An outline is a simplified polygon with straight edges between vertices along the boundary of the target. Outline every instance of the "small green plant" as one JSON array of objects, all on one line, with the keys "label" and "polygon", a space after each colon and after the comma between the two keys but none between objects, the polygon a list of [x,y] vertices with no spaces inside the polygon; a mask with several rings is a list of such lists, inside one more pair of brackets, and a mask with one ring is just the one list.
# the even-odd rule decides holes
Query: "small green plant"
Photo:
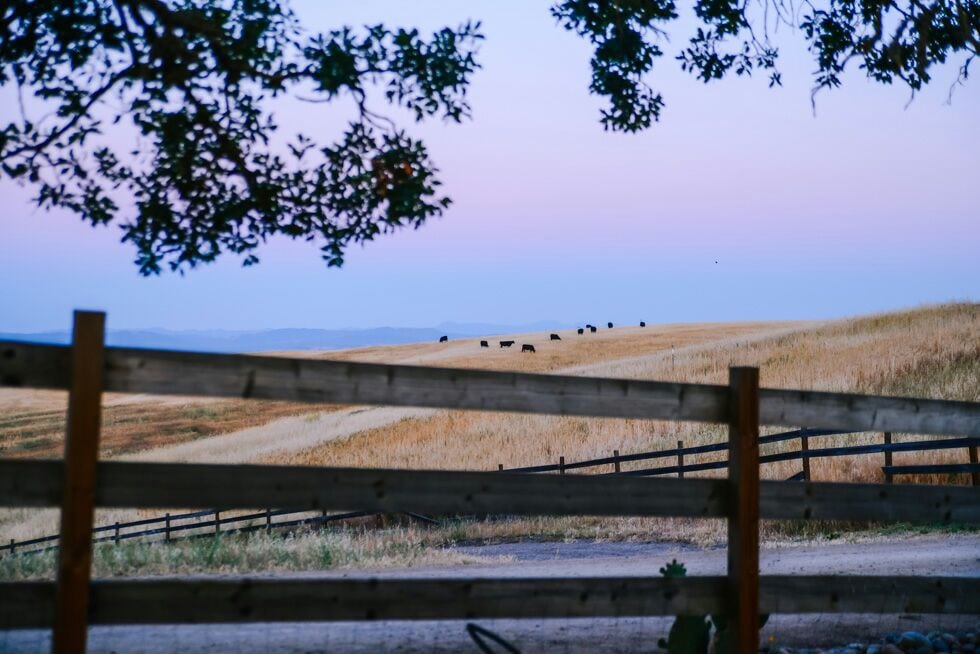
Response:
[{"label": "small green plant", "polygon": [[[709,620],[704,614],[693,616],[678,616],[671,628],[666,639],[661,638],[657,645],[671,654],[732,654],[735,650],[732,632],[728,628],[728,619],[722,615],[712,615]],[[674,559],[658,571],[666,578],[681,578],[686,576],[686,567]],[[762,614],[760,618],[760,629],[768,621],[768,614]]]},{"label": "small green plant", "polygon": [[[697,616],[678,616],[671,628],[666,639],[661,638],[658,643],[659,647],[666,650],[671,654],[705,654],[708,650],[710,639],[710,625],[704,615]],[[686,567],[675,559],[660,569],[660,573],[667,579],[686,577]]]}]

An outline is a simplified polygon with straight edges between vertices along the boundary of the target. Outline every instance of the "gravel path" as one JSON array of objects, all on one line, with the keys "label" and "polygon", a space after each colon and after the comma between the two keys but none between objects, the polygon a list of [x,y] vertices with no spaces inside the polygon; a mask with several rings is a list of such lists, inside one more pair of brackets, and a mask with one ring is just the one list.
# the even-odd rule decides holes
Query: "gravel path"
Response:
[{"label": "gravel path", "polygon": [[[97,627],[90,630],[90,652],[152,654],[175,651],[195,653],[230,652],[347,652],[355,654],[386,652],[417,654],[424,652],[478,652],[459,621],[418,621],[412,622]],[[512,563],[383,571],[385,576],[412,577],[453,577],[657,574],[658,568],[673,557],[684,562],[692,575],[720,574],[725,569],[724,549],[701,550],[687,545],[650,543],[577,543],[520,543],[456,548],[466,553],[512,557]],[[980,534],[767,548],[761,552],[761,568],[766,574],[903,574],[980,576]],[[621,618],[617,619],[533,620],[482,620],[477,623],[507,638],[525,652],[597,652],[657,652],[656,641],[670,628],[671,618]],[[959,631],[975,627],[979,616],[786,615],[774,616],[762,632],[763,642],[790,647],[826,647],[876,639],[885,633],[903,631]],[[0,632],[0,652],[46,652],[50,647],[49,632],[41,630]],[[315,573],[327,577],[363,577],[381,574],[380,570]]]}]

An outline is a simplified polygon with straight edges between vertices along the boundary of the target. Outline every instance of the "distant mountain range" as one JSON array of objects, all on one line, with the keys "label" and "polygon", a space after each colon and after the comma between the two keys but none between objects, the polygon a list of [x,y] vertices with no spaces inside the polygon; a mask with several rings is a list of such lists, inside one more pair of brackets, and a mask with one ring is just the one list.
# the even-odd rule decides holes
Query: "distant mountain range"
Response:
[{"label": "distant mountain range", "polygon": [[[108,330],[107,344],[113,346],[227,353],[314,349],[327,350],[436,341],[443,335],[456,338],[562,329],[570,326],[554,321],[541,321],[535,323],[512,325],[469,323],[444,323],[430,328],[405,328],[389,327],[358,329],[312,329],[294,328],[248,331],[214,330],[176,330],[154,329]],[[0,333],[0,340],[10,340],[62,344],[70,343],[70,331],[50,331],[29,333]]]}]

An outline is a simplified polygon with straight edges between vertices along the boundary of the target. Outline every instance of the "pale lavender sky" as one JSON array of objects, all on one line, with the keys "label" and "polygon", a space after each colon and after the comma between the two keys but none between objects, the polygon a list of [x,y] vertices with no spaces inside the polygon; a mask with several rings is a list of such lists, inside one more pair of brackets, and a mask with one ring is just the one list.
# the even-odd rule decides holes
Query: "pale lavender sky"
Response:
[{"label": "pale lavender sky", "polygon": [[[28,189],[0,181],[0,331],[25,331],[67,328],[73,307],[107,309],[110,327],[229,328],[431,325],[445,320],[520,323],[538,320],[648,322],[839,316],[954,299],[980,300],[980,83],[956,89],[951,106],[945,103],[954,69],[937,70],[935,83],[909,104],[906,90],[871,84],[857,71],[846,78],[844,89],[818,94],[816,116],[810,106],[811,61],[798,34],[783,33],[783,88],[769,90],[763,77],[703,85],[680,71],[671,56],[684,44],[691,23],[673,28],[673,41],[649,80],[668,102],[661,123],[638,136],[603,132],[598,121],[599,100],[587,95],[589,47],[583,40],[555,26],[546,2],[308,2],[293,3],[309,30],[372,22],[428,28],[481,18],[487,36],[471,91],[474,119],[460,126],[431,122],[408,129],[426,139],[455,205],[446,216],[415,232],[404,232],[350,251],[344,270],[326,269],[312,244],[275,241],[259,252],[262,264],[245,270],[233,256],[180,277],[141,278],[115,228],[91,229],[69,214],[34,210]],[[289,102],[279,110],[278,120],[326,141],[340,133],[349,108]],[[13,94],[0,91],[0,121],[13,115]]]}]

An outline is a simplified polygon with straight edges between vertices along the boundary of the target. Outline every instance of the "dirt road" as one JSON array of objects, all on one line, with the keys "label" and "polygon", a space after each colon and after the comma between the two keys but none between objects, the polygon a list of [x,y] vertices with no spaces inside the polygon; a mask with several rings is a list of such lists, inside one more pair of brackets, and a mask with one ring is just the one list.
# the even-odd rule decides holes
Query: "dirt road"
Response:
[{"label": "dirt road", "polygon": [[[90,630],[90,652],[97,653],[120,652],[150,654],[169,652],[332,652],[367,653],[478,652],[460,621],[422,621],[410,622],[101,627]],[[654,543],[524,543],[457,548],[473,554],[511,556],[512,563],[502,564],[386,571],[385,576],[414,577],[456,577],[656,574],[660,566],[674,558],[684,562],[692,575],[718,574],[724,570],[726,552],[722,549],[701,550],[686,545]],[[904,574],[980,576],[980,534],[947,537],[933,536],[868,542],[774,547],[762,551],[761,562],[763,574]],[[670,618],[622,618],[591,620],[482,620],[477,623],[501,635],[524,652],[592,652],[603,654],[618,652],[656,652],[656,641],[670,628]],[[979,616],[906,616],[844,615],[773,616],[762,633],[763,643],[779,646],[832,646],[878,638],[885,633],[898,631],[961,630],[976,625]],[[39,630],[0,632],[0,652],[47,652],[50,645],[49,633]],[[341,571],[321,574],[330,577],[371,577],[372,571]]]}]

